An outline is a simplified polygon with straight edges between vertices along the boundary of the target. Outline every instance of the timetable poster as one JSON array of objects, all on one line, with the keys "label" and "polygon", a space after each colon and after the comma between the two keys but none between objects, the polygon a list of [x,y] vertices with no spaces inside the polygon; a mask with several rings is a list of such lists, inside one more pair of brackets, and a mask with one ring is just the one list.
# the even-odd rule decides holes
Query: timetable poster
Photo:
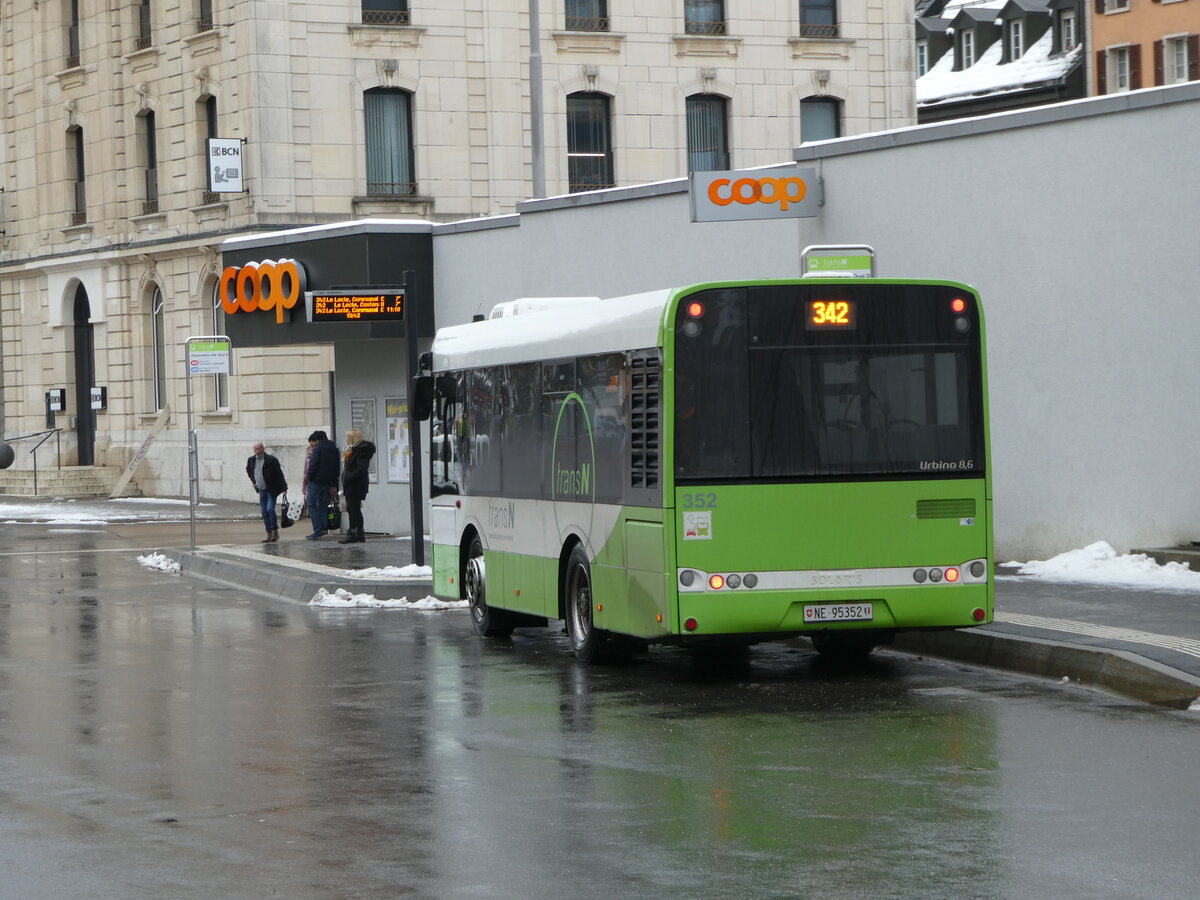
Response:
[{"label": "timetable poster", "polygon": [[387,438],[388,481],[394,483],[408,483],[411,479],[411,451],[409,437],[408,408],[407,400],[402,398],[385,399]]}]

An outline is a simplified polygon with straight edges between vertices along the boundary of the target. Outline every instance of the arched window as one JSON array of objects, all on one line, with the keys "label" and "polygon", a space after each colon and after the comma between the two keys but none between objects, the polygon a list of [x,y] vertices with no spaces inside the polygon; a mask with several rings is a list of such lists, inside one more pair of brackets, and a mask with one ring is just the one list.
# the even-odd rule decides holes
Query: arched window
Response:
[{"label": "arched window", "polygon": [[613,152],[611,130],[611,98],[605,94],[581,92],[567,96],[568,168],[569,191],[573,193],[600,189],[614,186]]},{"label": "arched window", "polygon": [[367,194],[377,196],[408,196],[416,193],[411,107],[411,93],[396,89],[381,88],[365,91],[364,96]]},{"label": "arched window", "polygon": [[801,101],[801,141],[806,142],[823,140],[840,137],[840,101],[830,97],[808,97]]},{"label": "arched window", "polygon": [[686,99],[688,172],[718,171],[730,169],[727,126],[727,99],[713,95],[693,95]]},{"label": "arched window", "polygon": [[150,329],[153,399],[154,410],[161,410],[167,401],[167,375],[169,360],[166,351],[165,307],[161,289],[156,285],[151,299],[150,310]]}]

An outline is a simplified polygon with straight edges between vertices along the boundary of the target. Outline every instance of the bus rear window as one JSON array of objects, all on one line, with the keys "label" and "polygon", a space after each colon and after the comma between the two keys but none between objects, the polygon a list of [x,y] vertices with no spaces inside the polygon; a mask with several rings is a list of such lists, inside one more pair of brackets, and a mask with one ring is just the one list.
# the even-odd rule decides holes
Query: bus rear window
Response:
[{"label": "bus rear window", "polygon": [[794,285],[702,292],[681,305],[676,332],[676,479],[681,481],[808,480],[855,478],[978,476],[984,471],[980,329],[974,302],[948,286],[849,284],[844,286]]}]

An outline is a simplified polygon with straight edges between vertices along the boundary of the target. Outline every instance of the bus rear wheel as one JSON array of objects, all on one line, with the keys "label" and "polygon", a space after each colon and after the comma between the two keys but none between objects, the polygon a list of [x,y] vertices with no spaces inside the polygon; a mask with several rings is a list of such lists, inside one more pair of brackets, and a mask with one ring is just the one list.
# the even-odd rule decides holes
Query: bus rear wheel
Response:
[{"label": "bus rear wheel", "polygon": [[472,538],[468,553],[463,575],[463,591],[468,604],[473,626],[477,634],[484,637],[504,637],[510,635],[515,627],[506,611],[489,608],[486,601],[486,571],[481,541],[477,535]]},{"label": "bus rear wheel", "polygon": [[575,545],[568,559],[565,584],[565,615],[567,632],[572,651],[577,659],[586,664],[598,663],[603,657],[605,633],[595,627],[593,616],[593,602],[589,563],[583,545]]}]

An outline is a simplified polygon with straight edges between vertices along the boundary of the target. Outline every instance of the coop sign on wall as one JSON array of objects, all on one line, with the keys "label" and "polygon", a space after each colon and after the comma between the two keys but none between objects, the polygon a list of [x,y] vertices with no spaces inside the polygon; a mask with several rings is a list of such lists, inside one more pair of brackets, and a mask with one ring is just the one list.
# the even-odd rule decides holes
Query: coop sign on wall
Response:
[{"label": "coop sign on wall", "polygon": [[303,264],[293,259],[282,259],[247,263],[240,267],[230,266],[223,270],[218,285],[218,295],[223,311],[229,315],[259,311],[274,311],[277,323],[285,322],[285,311],[293,308],[307,291],[307,277]]},{"label": "coop sign on wall", "polygon": [[692,222],[809,217],[818,215],[820,194],[816,169],[793,167],[693,173],[689,177],[689,190]]}]

